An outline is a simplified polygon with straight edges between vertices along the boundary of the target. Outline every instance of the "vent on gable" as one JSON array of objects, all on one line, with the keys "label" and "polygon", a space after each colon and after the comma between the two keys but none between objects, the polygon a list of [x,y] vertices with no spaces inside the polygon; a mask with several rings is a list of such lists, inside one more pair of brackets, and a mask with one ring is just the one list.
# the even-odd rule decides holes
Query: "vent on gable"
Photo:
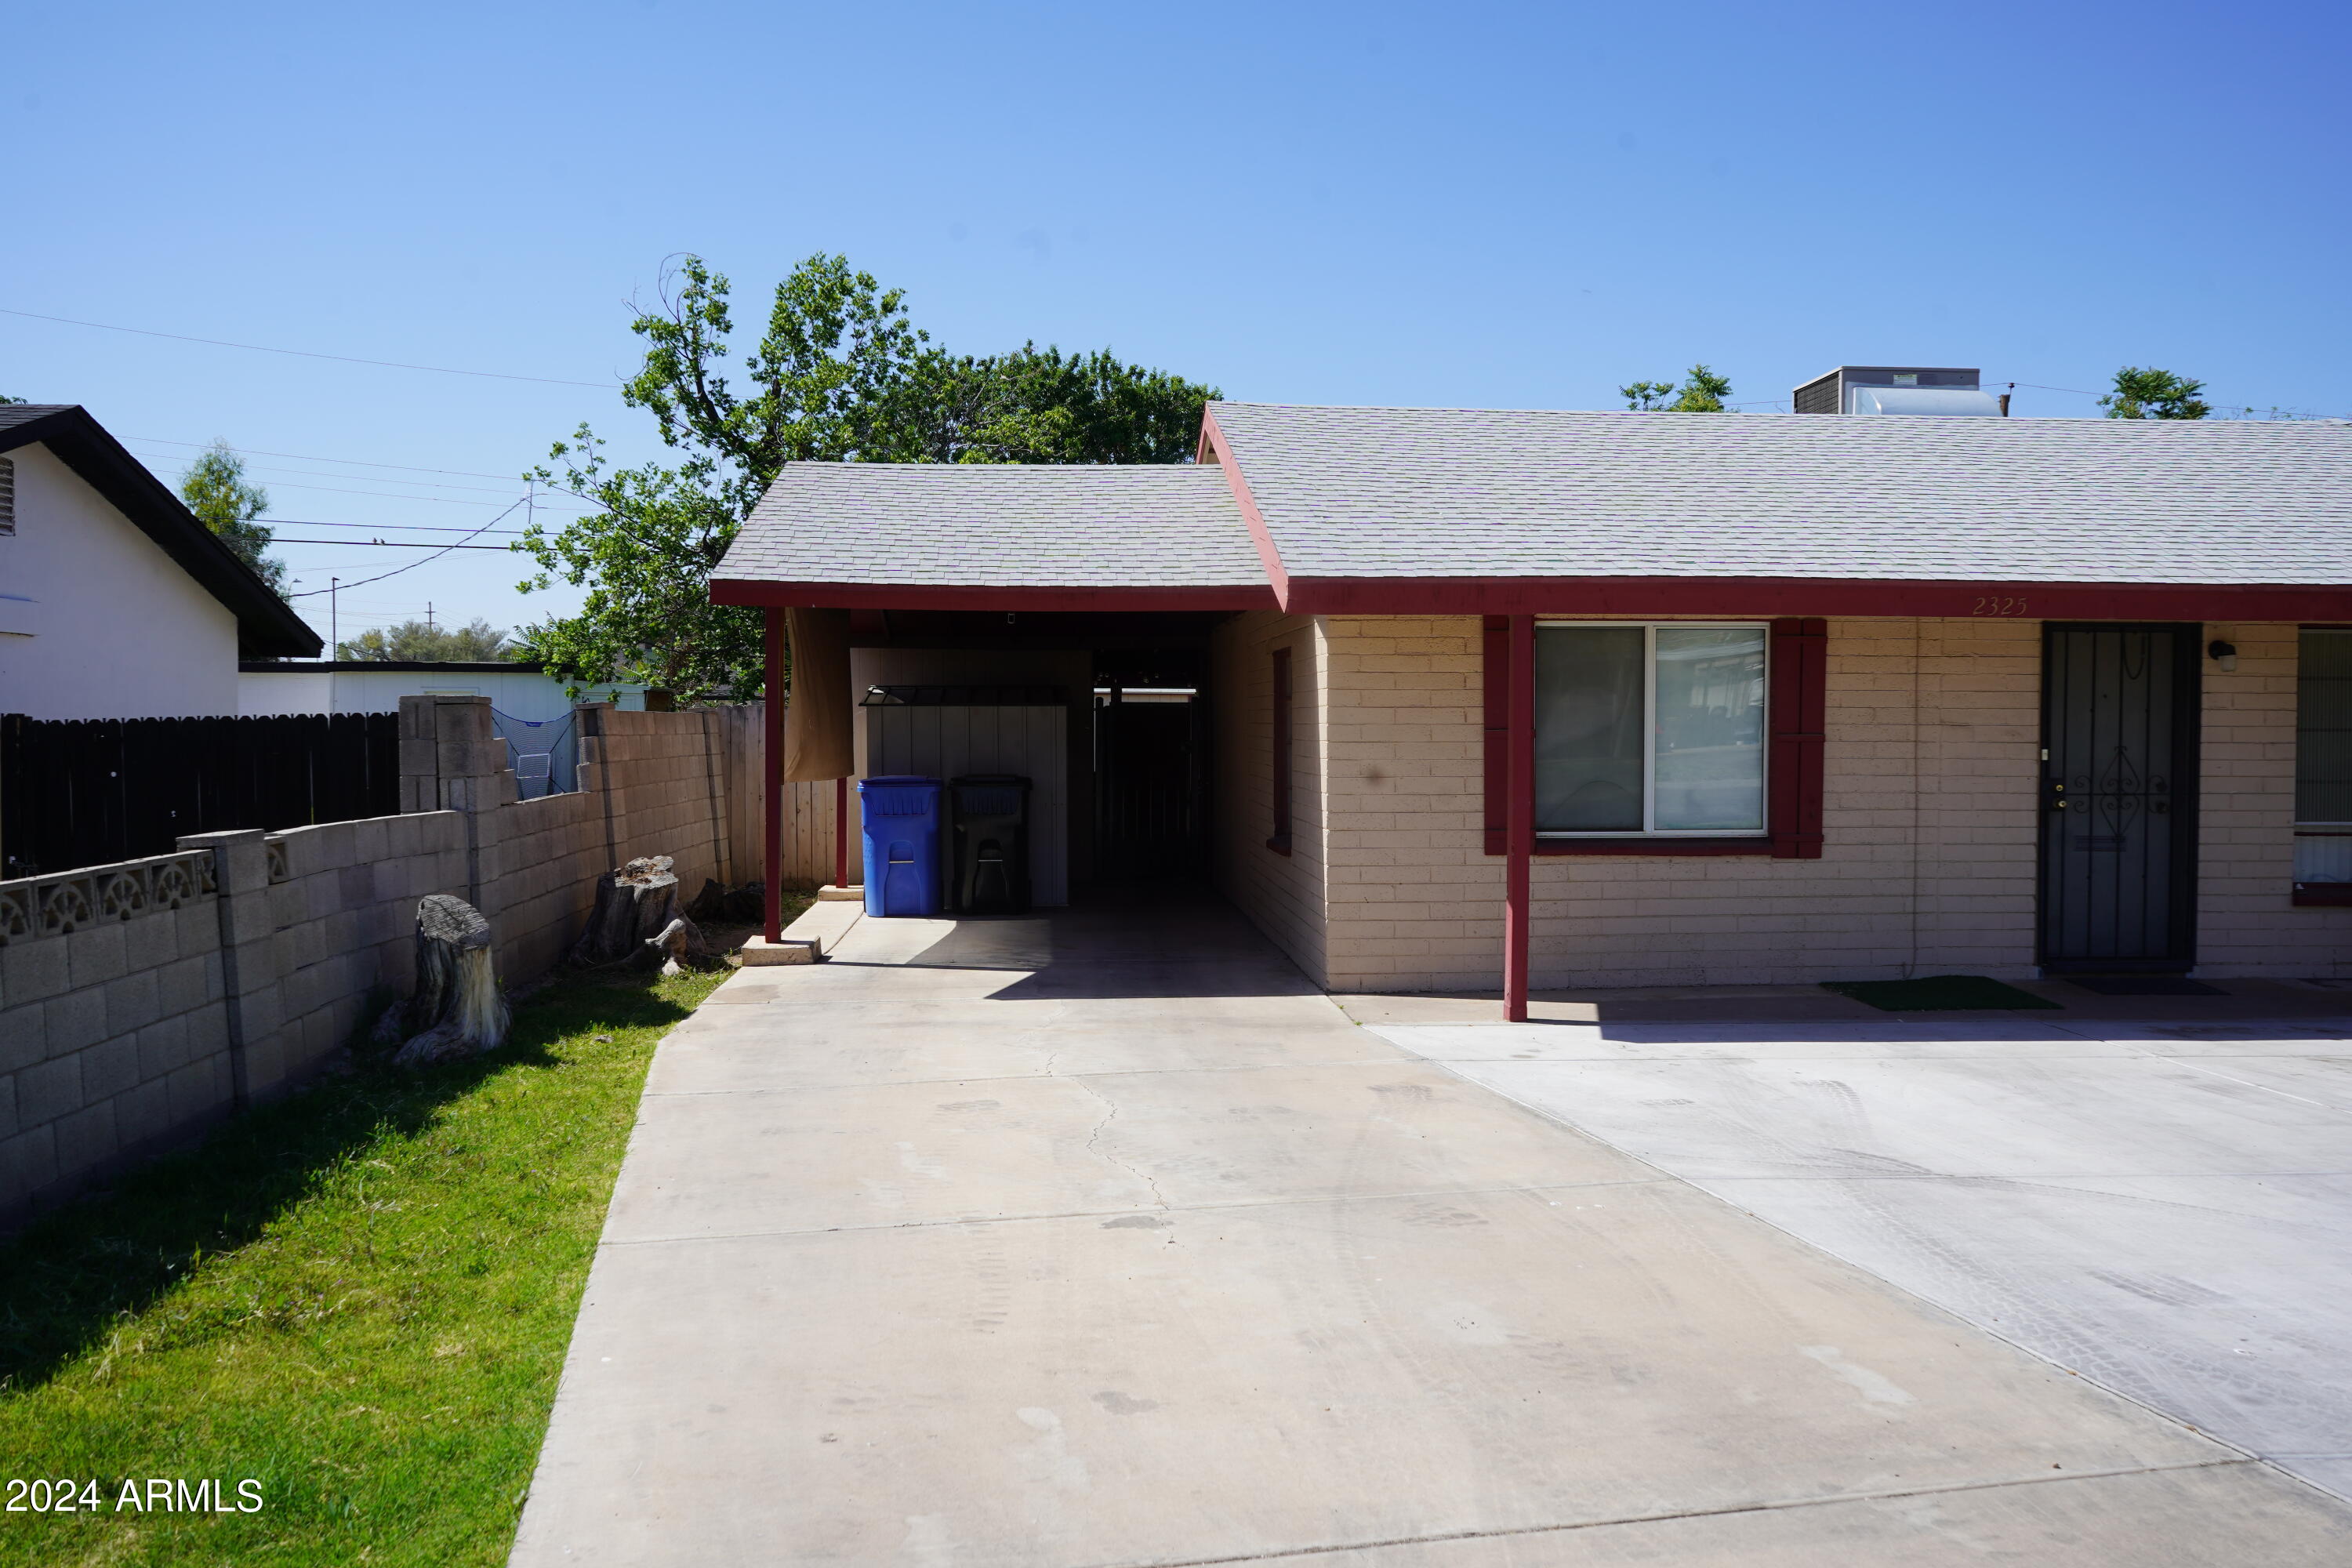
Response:
[{"label": "vent on gable", "polygon": [[0,456],[0,535],[13,535],[16,528],[15,487],[15,468],[13,459]]}]

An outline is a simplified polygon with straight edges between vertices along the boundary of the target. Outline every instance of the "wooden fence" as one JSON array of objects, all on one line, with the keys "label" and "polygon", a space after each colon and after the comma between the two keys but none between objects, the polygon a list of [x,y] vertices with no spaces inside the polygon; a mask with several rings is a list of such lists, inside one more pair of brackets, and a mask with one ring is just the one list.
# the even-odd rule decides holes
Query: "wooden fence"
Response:
[{"label": "wooden fence", "polygon": [[20,878],[169,853],[183,835],[249,828],[280,829],[398,814],[398,714],[352,714],[42,721],[19,715],[0,715],[0,879]]}]

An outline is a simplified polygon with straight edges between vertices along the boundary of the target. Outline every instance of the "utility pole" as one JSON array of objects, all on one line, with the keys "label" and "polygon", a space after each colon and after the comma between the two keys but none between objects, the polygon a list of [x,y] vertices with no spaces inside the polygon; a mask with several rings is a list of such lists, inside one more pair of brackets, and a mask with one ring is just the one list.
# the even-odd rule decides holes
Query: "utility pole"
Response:
[{"label": "utility pole", "polygon": [[339,578],[331,576],[331,634],[328,656],[331,660],[340,657],[339,622]]},{"label": "utility pole", "polygon": [[434,614],[432,603],[427,601],[425,621],[429,631],[434,630]]}]

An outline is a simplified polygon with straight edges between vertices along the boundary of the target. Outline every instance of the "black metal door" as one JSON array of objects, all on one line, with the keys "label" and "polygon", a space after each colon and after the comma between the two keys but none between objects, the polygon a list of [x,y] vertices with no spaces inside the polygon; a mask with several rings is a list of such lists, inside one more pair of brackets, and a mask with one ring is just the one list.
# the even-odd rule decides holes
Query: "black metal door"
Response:
[{"label": "black metal door", "polygon": [[2056,971],[2172,972],[2194,964],[2198,711],[2200,627],[2194,626],[2052,625],[2045,627],[2043,764],[2040,883],[2040,948],[2042,965]]}]

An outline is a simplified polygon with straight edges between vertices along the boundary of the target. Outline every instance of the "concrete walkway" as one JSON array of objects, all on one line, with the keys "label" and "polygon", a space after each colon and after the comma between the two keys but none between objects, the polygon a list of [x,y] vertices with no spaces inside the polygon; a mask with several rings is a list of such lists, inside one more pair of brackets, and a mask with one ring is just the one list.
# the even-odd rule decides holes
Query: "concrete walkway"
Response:
[{"label": "concrete walkway", "polygon": [[995,922],[864,921],[824,965],[742,972],[661,1046],[592,1277],[513,1559],[516,1563],[1328,1564],[1356,1568],[1492,1568],[1632,1563],[1720,1565],[2338,1563],[2352,1559],[2352,1510],[2261,1462],[2065,1373],[1670,1175],[1357,1026],[1225,910],[1191,904]]}]

